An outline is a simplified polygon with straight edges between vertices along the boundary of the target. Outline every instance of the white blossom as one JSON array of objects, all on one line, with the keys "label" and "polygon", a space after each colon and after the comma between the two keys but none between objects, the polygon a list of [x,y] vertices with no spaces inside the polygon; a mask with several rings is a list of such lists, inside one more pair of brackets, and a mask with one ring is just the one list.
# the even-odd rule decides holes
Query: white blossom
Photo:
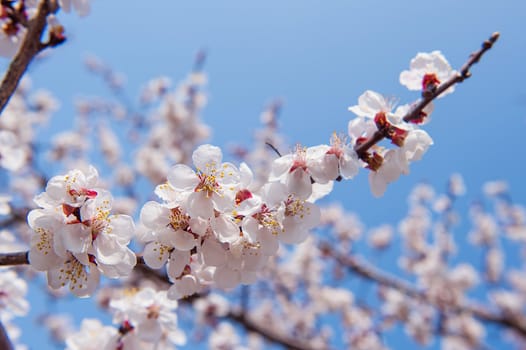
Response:
[{"label": "white blossom", "polygon": [[135,229],[131,217],[124,215],[110,215],[112,198],[110,193],[97,187],[98,175],[94,168],[90,167],[87,173],[75,169],[62,176],[53,177],[48,183],[45,192],[35,197],[35,202],[43,209],[35,209],[28,214],[28,222],[34,233],[31,239],[29,258],[31,265],[38,270],[47,271],[49,285],[55,289],[69,284],[70,289],[76,296],[89,296],[99,284],[100,272],[111,279],[129,275],[136,262],[135,254],[127,247],[133,237]]},{"label": "white blossom", "polygon": [[[410,69],[403,71],[400,75],[400,83],[405,86],[410,90],[422,90],[423,79],[425,75],[434,74],[441,84],[458,72],[453,70],[446,59],[440,51],[434,51],[430,53],[420,53],[410,61]],[[438,97],[440,98],[454,91],[454,86],[451,86]]]}]

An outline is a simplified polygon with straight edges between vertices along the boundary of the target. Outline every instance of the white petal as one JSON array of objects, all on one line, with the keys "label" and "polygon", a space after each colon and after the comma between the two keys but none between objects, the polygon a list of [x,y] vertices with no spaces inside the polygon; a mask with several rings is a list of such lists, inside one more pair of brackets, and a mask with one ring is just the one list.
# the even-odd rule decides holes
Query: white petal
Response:
[{"label": "white petal", "polygon": [[170,247],[162,245],[157,242],[152,242],[147,244],[144,249],[143,256],[145,263],[150,267],[154,269],[159,269],[165,264],[169,257],[169,253]]},{"label": "white petal", "polygon": [[323,153],[320,157],[310,160],[307,164],[309,171],[316,183],[324,184],[337,178],[339,174],[339,160],[336,155]]},{"label": "white petal", "polygon": [[190,253],[187,251],[181,251],[175,250],[170,254],[170,259],[168,263],[168,267],[167,272],[169,277],[174,280],[180,276],[184,269],[190,262]]},{"label": "white petal", "polygon": [[259,235],[260,249],[263,254],[271,256],[277,254],[277,252],[279,248],[279,244],[278,235],[276,235],[272,233],[267,230],[261,230]]},{"label": "white petal", "polygon": [[375,172],[371,171],[368,178],[369,180],[370,187],[372,192],[375,197],[382,197],[385,192],[387,188],[387,182],[380,176]]},{"label": "white petal", "polygon": [[239,171],[240,177],[241,188],[248,188],[249,186],[253,181],[254,176],[252,171],[248,165],[244,162],[242,162],[239,167]]},{"label": "white petal", "polygon": [[64,249],[73,253],[83,253],[87,252],[88,248],[91,244],[92,240],[91,228],[87,227],[82,224],[71,224],[67,225],[63,225],[56,230],[54,237],[54,248],[56,253],[64,257]]},{"label": "white petal", "polygon": [[269,181],[275,181],[280,179],[281,178],[288,172],[291,167],[293,163],[293,156],[292,154],[288,154],[286,155],[281,157],[274,160],[272,164],[270,176],[269,174]]},{"label": "white petal", "polygon": [[109,224],[107,229],[105,233],[113,237],[119,243],[123,245],[127,245],[135,235],[135,226],[133,220],[130,216],[126,215],[113,215],[108,218]]},{"label": "white petal", "polygon": [[153,229],[160,227],[166,227],[170,222],[170,212],[168,208],[161,206],[158,202],[150,201],[145,203],[141,210],[140,215],[140,219],[143,224],[147,227]]},{"label": "white petal", "polygon": [[408,161],[413,161],[420,160],[422,157],[433,143],[431,137],[423,130],[418,129],[410,131],[404,143],[403,149],[405,153],[406,157]]},{"label": "white petal", "polygon": [[316,183],[312,184],[312,192],[310,196],[305,200],[309,202],[313,203],[331,193],[333,189],[334,184],[334,180],[324,184]]},{"label": "white petal", "polygon": [[287,175],[286,183],[289,193],[294,195],[300,198],[305,199],[311,195],[312,191],[312,187],[311,178],[309,174],[299,167],[292,172]]},{"label": "white petal", "polygon": [[193,153],[192,159],[195,166],[198,170],[203,171],[207,168],[211,167],[216,168],[221,164],[222,158],[222,150],[218,147],[207,144],[199,146]]},{"label": "white petal", "polygon": [[388,103],[382,95],[376,92],[369,90],[367,90],[359,97],[357,106],[349,107],[349,110],[357,115],[357,116],[362,117],[374,118],[375,114],[381,111],[389,112],[391,108]]},{"label": "white petal", "polygon": [[168,291],[167,296],[171,299],[180,299],[194,294],[199,291],[199,286],[195,277],[191,275],[184,275],[181,279],[175,280],[173,284]]},{"label": "white petal", "polygon": [[179,191],[193,191],[198,184],[199,180],[197,174],[189,167],[185,165],[181,164],[177,164],[171,169],[167,177],[168,183],[175,189]]},{"label": "white petal", "polygon": [[266,263],[268,259],[268,255],[264,255],[260,249],[252,249],[248,248],[244,250],[243,257],[244,262],[243,266],[244,270],[255,271],[259,271]]},{"label": "white petal", "polygon": [[181,230],[174,232],[171,229],[170,241],[171,245],[177,249],[183,251],[188,251],[195,247],[197,243],[196,239],[194,237],[191,233]]},{"label": "white petal", "polygon": [[239,271],[226,268],[217,268],[214,275],[214,281],[217,287],[224,289],[230,289],[236,287],[240,282],[241,277]]},{"label": "white petal", "polygon": [[221,244],[213,239],[207,239],[202,246],[201,252],[202,254],[204,263],[211,266],[222,266],[226,264],[227,260],[227,255],[225,250]]},{"label": "white petal", "polygon": [[205,219],[211,218],[214,214],[214,209],[212,201],[206,196],[205,192],[194,192],[188,197],[187,202],[188,207],[187,210],[188,214],[192,217],[199,217]]},{"label": "white petal", "polygon": [[278,235],[278,239],[282,242],[286,244],[297,244],[303,242],[308,236],[309,232],[296,222],[290,218],[286,218],[283,222],[283,231]]},{"label": "white petal", "polygon": [[341,176],[345,179],[350,179],[354,177],[358,173],[360,168],[362,167],[361,162],[358,157],[355,151],[349,146],[345,146],[343,155],[340,159],[340,172]]},{"label": "white petal", "polygon": [[210,223],[213,230],[216,235],[221,242],[231,242],[236,241],[239,237],[240,233],[239,226],[233,222],[229,218],[224,215],[220,215],[219,217],[210,219]]}]

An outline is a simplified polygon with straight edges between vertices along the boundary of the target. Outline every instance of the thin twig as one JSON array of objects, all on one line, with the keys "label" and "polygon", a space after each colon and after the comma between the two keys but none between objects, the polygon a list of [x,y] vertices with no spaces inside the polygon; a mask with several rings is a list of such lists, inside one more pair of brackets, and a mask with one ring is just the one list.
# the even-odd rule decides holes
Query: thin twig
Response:
[{"label": "thin twig", "polygon": [[280,157],[282,157],[282,156],[278,149],[273,145],[269,142],[265,142],[265,144],[269,147]]},{"label": "thin twig", "polygon": [[[393,276],[372,266],[365,261],[353,256],[346,256],[339,253],[328,244],[322,244],[321,249],[327,256],[331,256],[340,264],[346,267],[361,277],[374,282],[397,290],[410,297],[432,303],[423,291],[414,286],[408,282]],[[466,312],[483,321],[490,322],[510,329],[515,331],[521,335],[526,337],[526,321],[510,315],[495,313],[482,306],[468,303],[453,307],[452,310],[460,313]],[[240,313],[231,313],[226,317],[245,326],[247,330],[255,332],[261,335],[270,341],[281,344],[292,349],[311,349],[310,345],[299,342],[256,323]],[[0,254],[0,266],[29,264],[28,259],[28,252],[17,252],[15,253],[6,253]],[[146,266],[142,257],[138,255],[138,263],[135,269],[146,277],[155,279],[160,282],[169,283],[167,276]],[[192,302],[200,296],[198,295],[181,300],[184,302]]]},{"label": "thin twig", "polygon": [[13,350],[13,346],[11,341],[10,340],[5,328],[2,323],[1,321],[0,323],[0,349],[5,350]]},{"label": "thin twig", "polygon": [[[485,52],[489,50],[498,39],[500,35],[497,31],[491,35],[491,37],[483,43],[481,49],[471,54],[469,59],[461,68],[459,72],[437,87],[437,90],[426,92],[416,105],[415,104],[402,119],[406,122],[410,122],[420,117],[421,113],[428,104],[435,99],[452,86],[463,81],[471,76],[470,70],[473,65],[478,62]],[[363,157],[370,148],[382,140],[385,136],[384,130],[377,130],[370,138],[356,146],[355,150],[359,157]]]},{"label": "thin twig", "polygon": [[318,349],[305,342],[301,341],[289,336],[280,334],[276,332],[268,327],[262,325],[245,316],[242,313],[230,312],[226,317],[230,320],[234,321],[243,326],[247,330],[259,334],[267,340],[274,343],[280,344],[288,349],[299,350],[313,350]]}]

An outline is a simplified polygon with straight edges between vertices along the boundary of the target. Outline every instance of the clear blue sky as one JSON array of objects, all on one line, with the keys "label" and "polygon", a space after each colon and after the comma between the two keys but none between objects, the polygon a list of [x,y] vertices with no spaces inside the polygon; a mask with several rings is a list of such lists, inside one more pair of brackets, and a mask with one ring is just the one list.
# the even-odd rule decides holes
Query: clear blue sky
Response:
[{"label": "clear blue sky", "polygon": [[[213,129],[212,143],[223,146],[233,141],[248,144],[265,105],[278,96],[285,102],[280,124],[290,144],[314,145],[327,142],[332,132],[346,132],[348,120],[354,116],[347,109],[366,88],[400,98],[401,104],[417,99],[416,93],[408,91],[398,83],[399,72],[408,67],[410,59],[419,51],[441,50],[453,66],[458,68],[475,49],[494,31],[501,31],[502,38],[473,71],[473,77],[458,87],[456,93],[436,102],[432,123],[425,127],[436,143],[421,162],[413,164],[411,174],[389,187],[384,197],[376,199],[370,194],[365,171],[355,181],[337,184],[334,199],[341,200],[349,210],[356,211],[366,224],[395,223],[406,211],[406,195],[417,182],[424,180],[441,189],[454,171],[463,174],[467,184],[469,198],[477,199],[482,184],[488,180],[505,179],[510,183],[515,201],[526,203],[526,173],[523,130],[526,126],[526,26],[526,1],[454,0],[435,1],[345,0],[286,0],[247,1],[239,0],[204,1],[113,1],[95,0],[91,16],[81,19],[74,15],[59,14],[66,27],[67,43],[53,51],[46,61],[33,68],[31,74],[35,86],[51,90],[62,102],[62,107],[47,132],[67,128],[73,115],[72,99],[80,95],[105,95],[109,92],[98,80],[85,71],[81,61],[86,53],[94,53],[127,76],[129,95],[137,96],[141,85],[153,77],[168,74],[174,82],[185,77],[198,50],[207,49],[208,57],[205,69],[209,76],[209,104],[204,113],[204,119]],[[35,349],[48,350],[42,344],[41,334],[26,328],[22,338]]]}]

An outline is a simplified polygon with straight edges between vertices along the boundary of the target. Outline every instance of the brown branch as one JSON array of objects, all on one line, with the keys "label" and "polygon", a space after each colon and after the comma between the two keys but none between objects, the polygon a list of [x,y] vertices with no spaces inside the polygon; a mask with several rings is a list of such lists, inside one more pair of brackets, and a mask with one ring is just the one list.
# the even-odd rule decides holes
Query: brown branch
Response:
[{"label": "brown branch", "polygon": [[45,28],[47,16],[52,12],[52,4],[47,0],[42,0],[39,5],[36,15],[28,23],[28,28],[22,43],[17,53],[11,63],[0,85],[0,113],[2,112],[18,85],[18,84],[33,58],[42,50],[48,46],[40,41]]},{"label": "brown branch", "polygon": [[[428,302],[430,304],[440,308],[440,305],[434,305],[432,300],[428,298],[425,292],[419,289],[408,282],[391,275],[374,267],[365,261],[353,256],[347,256],[339,253],[328,244],[324,243],[321,248],[325,255],[333,257],[338,263],[365,279],[396,290],[410,297]],[[460,313],[466,312],[481,320],[503,326],[512,330],[526,338],[526,321],[513,315],[496,313],[480,305],[475,305],[471,303],[463,303],[463,304],[452,307],[452,311]]]},{"label": "brown branch", "polygon": [[7,333],[5,328],[2,323],[1,321],[0,323],[0,349],[5,350],[12,350],[14,349],[12,344]]},{"label": "brown branch", "polygon": [[[431,102],[452,86],[463,81],[471,76],[470,70],[473,65],[478,62],[485,52],[492,48],[493,44],[497,41],[500,35],[497,31],[491,35],[491,37],[483,43],[481,49],[471,54],[469,59],[461,68],[459,72],[440,85],[433,91],[425,91],[422,97],[402,119],[406,122],[410,122],[415,119],[419,118],[425,107]],[[384,130],[378,130],[368,139],[364,142],[356,146],[355,151],[361,159],[371,147],[382,140],[385,136]]]},{"label": "brown branch", "polygon": [[[389,274],[374,267],[365,261],[353,256],[346,256],[339,253],[328,244],[322,244],[321,249],[325,255],[333,257],[337,262],[363,278],[381,285],[395,289],[410,297],[433,304],[423,291],[414,286],[410,283]],[[526,337],[526,323],[524,319],[520,319],[512,315],[495,313],[480,305],[466,303],[456,306],[451,310],[459,313],[466,312],[481,320],[509,328]],[[225,317],[238,323],[248,330],[259,334],[267,340],[284,346],[291,349],[314,349],[308,343],[299,341],[278,333],[271,329],[252,320],[241,313],[231,312]],[[168,276],[146,266],[142,257],[138,255],[135,270],[147,278],[152,278],[158,282],[169,283]],[[28,252],[0,253],[0,266],[29,264],[28,257]],[[197,295],[181,300],[183,303],[190,304],[201,296]],[[0,333],[0,346],[2,341]]]},{"label": "brown branch", "polygon": [[28,257],[29,251],[24,252],[2,253],[0,253],[0,266],[26,265],[30,264],[29,263]]},{"label": "brown branch", "polygon": [[241,325],[247,330],[258,334],[265,338],[265,339],[274,343],[280,344],[288,349],[299,350],[313,350],[318,349],[311,346],[308,342],[304,342],[285,335],[280,334],[270,328],[260,324],[254,321],[247,317],[243,313],[231,312],[225,317],[231,320],[236,322]]}]

